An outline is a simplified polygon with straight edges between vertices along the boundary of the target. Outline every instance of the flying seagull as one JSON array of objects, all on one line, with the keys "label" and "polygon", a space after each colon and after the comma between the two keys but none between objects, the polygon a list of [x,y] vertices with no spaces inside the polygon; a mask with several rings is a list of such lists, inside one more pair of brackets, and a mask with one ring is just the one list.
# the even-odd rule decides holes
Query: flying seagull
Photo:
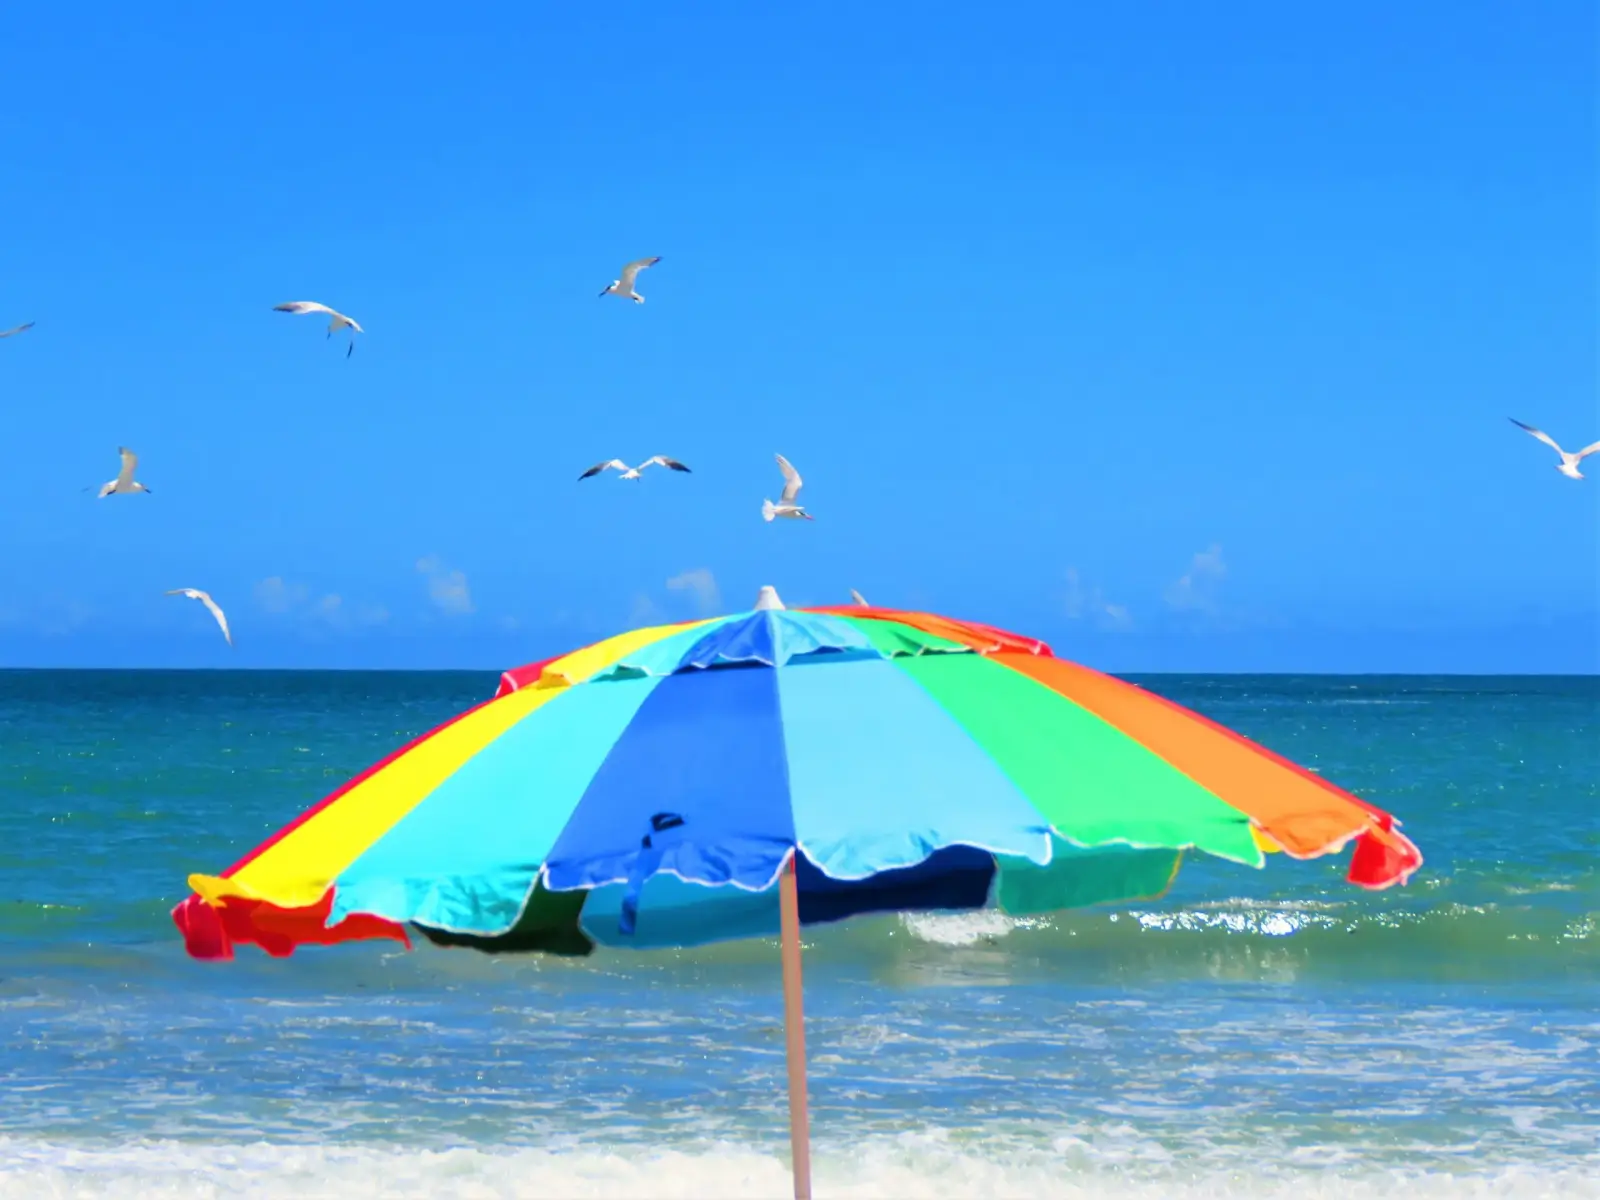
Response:
[{"label": "flying seagull", "polygon": [[1584,478],[1577,465],[1587,456],[1600,452],[1600,440],[1574,453],[1566,451],[1548,435],[1538,429],[1512,418],[1508,418],[1514,424],[1556,451],[1561,460],[1556,469],[1564,475],[1575,480]]},{"label": "flying seagull", "polygon": [[599,293],[600,298],[610,294],[632,299],[636,303],[644,304],[644,297],[634,290],[635,281],[639,272],[661,261],[661,256],[654,256],[629,262],[622,269],[620,277]]},{"label": "flying seagull", "polygon": [[795,499],[803,484],[803,479],[783,455],[779,454],[774,456],[786,482],[778,503],[774,504],[771,500],[764,500],[762,510],[763,519],[770,522],[776,518],[814,519],[802,507],[795,503]]},{"label": "flying seagull", "polygon": [[327,338],[343,327],[352,330],[347,353],[347,358],[353,353],[354,341],[354,334],[364,332],[361,326],[353,319],[323,304],[307,301],[295,301],[275,305],[273,311],[283,312],[297,315],[304,314],[321,313],[330,315],[330,322],[327,329]]},{"label": "flying seagull", "polygon": [[35,322],[30,321],[18,326],[0,332],[0,339],[8,338],[27,331],[34,327]]},{"label": "flying seagull", "polygon": [[615,469],[621,472],[620,478],[626,480],[638,480],[645,469],[652,465],[662,465],[676,472],[693,473],[686,465],[674,459],[657,454],[636,467],[630,467],[619,459],[614,459],[597,464],[587,470],[578,477],[579,481],[592,477],[608,469]]},{"label": "flying seagull", "polygon": [[102,486],[97,497],[102,499],[113,494],[151,493],[149,489],[143,484],[134,480],[133,475],[138,462],[137,455],[127,447],[119,447],[121,464],[118,476]]},{"label": "flying seagull", "polygon": [[209,611],[216,621],[229,645],[233,645],[231,635],[225,614],[208,593],[199,589],[189,588],[167,590],[166,595],[182,595],[201,602]]},{"label": "flying seagull", "polygon": [[864,598],[860,592],[852,588],[850,592],[854,604],[861,607],[871,607],[867,600]]}]

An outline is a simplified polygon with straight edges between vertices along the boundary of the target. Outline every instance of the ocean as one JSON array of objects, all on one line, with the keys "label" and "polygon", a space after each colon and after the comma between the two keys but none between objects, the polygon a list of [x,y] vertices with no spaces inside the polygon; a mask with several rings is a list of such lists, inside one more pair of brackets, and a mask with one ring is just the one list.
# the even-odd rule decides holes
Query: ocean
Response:
[{"label": "ocean", "polygon": [[[1399,815],[1428,860],[1409,886],[1373,895],[1343,883],[1344,861],[1297,863],[1274,854],[1263,871],[1194,859],[1165,899],[1020,922],[983,914],[878,917],[808,932],[804,959],[817,1197],[1600,1197],[1600,678],[1177,677],[1138,681],[1231,726]],[[789,1195],[780,983],[776,943],[737,943],[682,953],[604,952],[578,962],[381,943],[306,949],[280,962],[245,946],[232,964],[189,961],[168,916],[190,872],[219,870],[341,782],[418,733],[494,692],[493,673],[0,671],[0,1196],[783,1197]]]}]

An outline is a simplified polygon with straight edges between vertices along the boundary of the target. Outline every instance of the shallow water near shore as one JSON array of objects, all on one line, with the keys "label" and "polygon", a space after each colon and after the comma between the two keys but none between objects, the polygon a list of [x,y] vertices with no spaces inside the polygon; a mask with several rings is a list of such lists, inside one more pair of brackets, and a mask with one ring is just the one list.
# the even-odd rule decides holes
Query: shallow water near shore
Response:
[{"label": "shallow water near shore", "polygon": [[[1600,679],[1155,677],[1141,681],[1397,812],[1428,859],[1409,887],[1373,894],[1343,883],[1343,863],[1296,863],[1274,854],[1263,871],[1193,860],[1163,900],[1015,922],[991,914],[882,917],[807,932],[806,991],[818,1197],[963,1196],[1600,1196]],[[191,871],[219,870],[357,770],[494,690],[494,676],[475,673],[0,672],[0,1195],[787,1196],[780,988],[775,944],[739,943],[680,953],[602,952],[581,963],[374,944],[309,950],[277,962],[246,948],[231,965],[188,961],[167,915]]]}]

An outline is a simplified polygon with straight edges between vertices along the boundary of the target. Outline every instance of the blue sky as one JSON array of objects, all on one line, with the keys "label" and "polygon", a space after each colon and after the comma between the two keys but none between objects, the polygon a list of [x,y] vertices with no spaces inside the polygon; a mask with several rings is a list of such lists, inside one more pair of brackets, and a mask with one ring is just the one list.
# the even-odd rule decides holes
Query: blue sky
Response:
[{"label": "blue sky", "polygon": [[[1593,671],[1600,667],[1600,476],[1574,484],[1506,416],[1539,424],[1571,448],[1598,439],[1595,17],[1588,3],[1537,4],[1143,5],[484,6],[466,21],[429,5],[355,3],[314,9],[37,7],[9,16],[0,52],[0,327],[35,318],[34,331],[0,343],[8,502],[0,513],[0,665],[511,666],[646,620],[748,605],[763,582],[794,603],[869,599],[985,620],[1049,638],[1058,652],[1110,670]],[[762,524],[759,503],[776,491],[775,450],[797,463],[816,522]],[[269,311],[286,299],[318,299],[355,315],[368,329],[349,362],[317,321]],[[660,453],[688,461],[694,475],[575,481],[595,460]],[[122,443],[137,449],[152,496],[94,501]],[[209,588],[233,617],[239,648],[230,654],[196,605],[161,595],[179,585]],[[664,255],[640,280],[646,306],[595,297],[626,258]]]}]

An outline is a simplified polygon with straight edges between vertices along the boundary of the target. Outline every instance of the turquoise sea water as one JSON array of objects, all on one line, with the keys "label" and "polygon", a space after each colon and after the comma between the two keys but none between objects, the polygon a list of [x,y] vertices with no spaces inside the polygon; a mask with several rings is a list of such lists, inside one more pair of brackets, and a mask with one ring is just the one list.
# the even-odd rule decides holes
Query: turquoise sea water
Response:
[{"label": "turquoise sea water", "polygon": [[[806,990],[818,1196],[1600,1196],[1600,679],[1158,677],[1141,680],[1397,812],[1428,858],[1408,888],[1368,894],[1342,883],[1343,864],[1270,860],[1264,871],[1194,860],[1164,900],[1019,923],[984,914],[866,919],[807,935]],[[217,871],[348,777],[409,738],[493,692],[493,674],[0,672],[0,1195],[322,1196],[786,1196],[788,1184],[777,946],[751,942],[680,954],[603,952],[581,963],[374,944],[309,950],[277,962],[246,948],[230,965],[188,961],[167,915],[190,871]]]}]

